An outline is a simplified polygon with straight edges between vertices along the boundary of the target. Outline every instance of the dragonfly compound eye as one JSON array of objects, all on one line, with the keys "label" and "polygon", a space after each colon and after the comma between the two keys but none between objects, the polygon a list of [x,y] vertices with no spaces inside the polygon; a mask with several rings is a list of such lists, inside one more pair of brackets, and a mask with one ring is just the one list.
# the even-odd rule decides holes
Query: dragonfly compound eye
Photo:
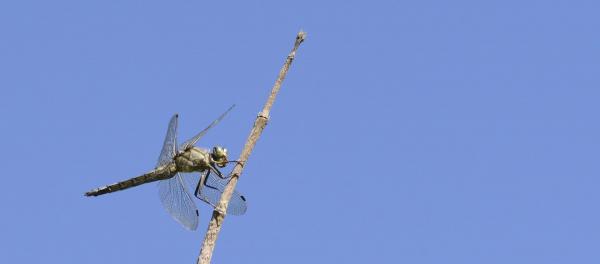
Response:
[{"label": "dragonfly compound eye", "polygon": [[215,162],[219,167],[223,167],[226,165],[227,161],[227,149],[223,148],[219,146],[215,146],[217,147],[214,147],[212,153],[212,157]]}]

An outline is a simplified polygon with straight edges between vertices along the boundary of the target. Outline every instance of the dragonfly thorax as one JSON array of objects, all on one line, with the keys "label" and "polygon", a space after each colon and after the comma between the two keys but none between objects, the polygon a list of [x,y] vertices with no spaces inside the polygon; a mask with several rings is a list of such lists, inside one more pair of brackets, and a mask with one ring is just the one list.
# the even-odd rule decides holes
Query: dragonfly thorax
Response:
[{"label": "dragonfly thorax", "polygon": [[193,146],[177,154],[174,159],[177,167],[177,171],[182,172],[188,172],[203,171],[210,168],[211,160],[211,155],[208,150],[200,148]]}]

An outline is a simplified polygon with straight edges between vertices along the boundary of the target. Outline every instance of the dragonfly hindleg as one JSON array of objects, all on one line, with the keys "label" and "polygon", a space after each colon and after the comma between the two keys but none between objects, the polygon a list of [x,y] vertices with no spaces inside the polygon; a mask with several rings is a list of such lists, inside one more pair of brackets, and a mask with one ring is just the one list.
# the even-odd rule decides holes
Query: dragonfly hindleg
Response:
[{"label": "dragonfly hindleg", "polygon": [[203,201],[204,201],[212,206],[216,208],[216,204],[213,204],[208,197],[201,193],[201,186],[203,185],[207,187],[208,188],[213,189],[217,191],[220,191],[217,187],[209,185],[207,182],[211,170],[210,169],[205,173],[207,174],[203,174],[195,189],[194,196]]},{"label": "dragonfly hindleg", "polygon": [[208,170],[206,174],[202,176],[196,187],[194,194],[197,198],[201,199],[202,200],[206,200],[208,199],[204,199],[202,195],[201,194],[201,188],[200,190],[201,185],[203,185],[207,187],[218,191],[219,189],[208,184],[206,182],[210,174],[210,170]]}]

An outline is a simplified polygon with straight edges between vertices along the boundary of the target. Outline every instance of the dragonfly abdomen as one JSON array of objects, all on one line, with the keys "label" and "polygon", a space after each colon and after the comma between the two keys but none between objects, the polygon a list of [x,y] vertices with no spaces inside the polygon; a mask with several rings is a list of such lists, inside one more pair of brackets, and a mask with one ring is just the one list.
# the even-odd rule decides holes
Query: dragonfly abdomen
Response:
[{"label": "dragonfly abdomen", "polygon": [[175,165],[170,163],[169,165],[158,168],[150,172],[143,175],[109,185],[97,188],[85,193],[85,196],[97,196],[118,191],[137,186],[143,184],[156,181],[161,180],[167,179],[172,177],[176,174]]}]

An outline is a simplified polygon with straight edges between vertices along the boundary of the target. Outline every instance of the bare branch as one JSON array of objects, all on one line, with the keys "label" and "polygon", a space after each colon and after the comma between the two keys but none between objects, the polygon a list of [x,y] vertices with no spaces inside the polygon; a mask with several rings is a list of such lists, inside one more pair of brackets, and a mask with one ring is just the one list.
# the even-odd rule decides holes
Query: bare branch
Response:
[{"label": "bare branch", "polygon": [[231,173],[231,179],[227,185],[220,199],[218,206],[213,212],[197,262],[199,264],[209,264],[211,260],[213,250],[225,216],[222,212],[227,212],[227,207],[238,180],[243,170],[243,166],[246,162],[256,143],[268,121],[271,108],[280,89],[282,83],[285,78],[291,64],[295,58],[296,52],[300,45],[306,39],[306,32],[300,31],[297,35],[294,46],[292,50],[287,57],[285,62],[279,73],[278,77],[274,85],[267,101],[255,121],[254,125],[246,142],[239,158],[240,163],[236,163],[235,167]]}]

